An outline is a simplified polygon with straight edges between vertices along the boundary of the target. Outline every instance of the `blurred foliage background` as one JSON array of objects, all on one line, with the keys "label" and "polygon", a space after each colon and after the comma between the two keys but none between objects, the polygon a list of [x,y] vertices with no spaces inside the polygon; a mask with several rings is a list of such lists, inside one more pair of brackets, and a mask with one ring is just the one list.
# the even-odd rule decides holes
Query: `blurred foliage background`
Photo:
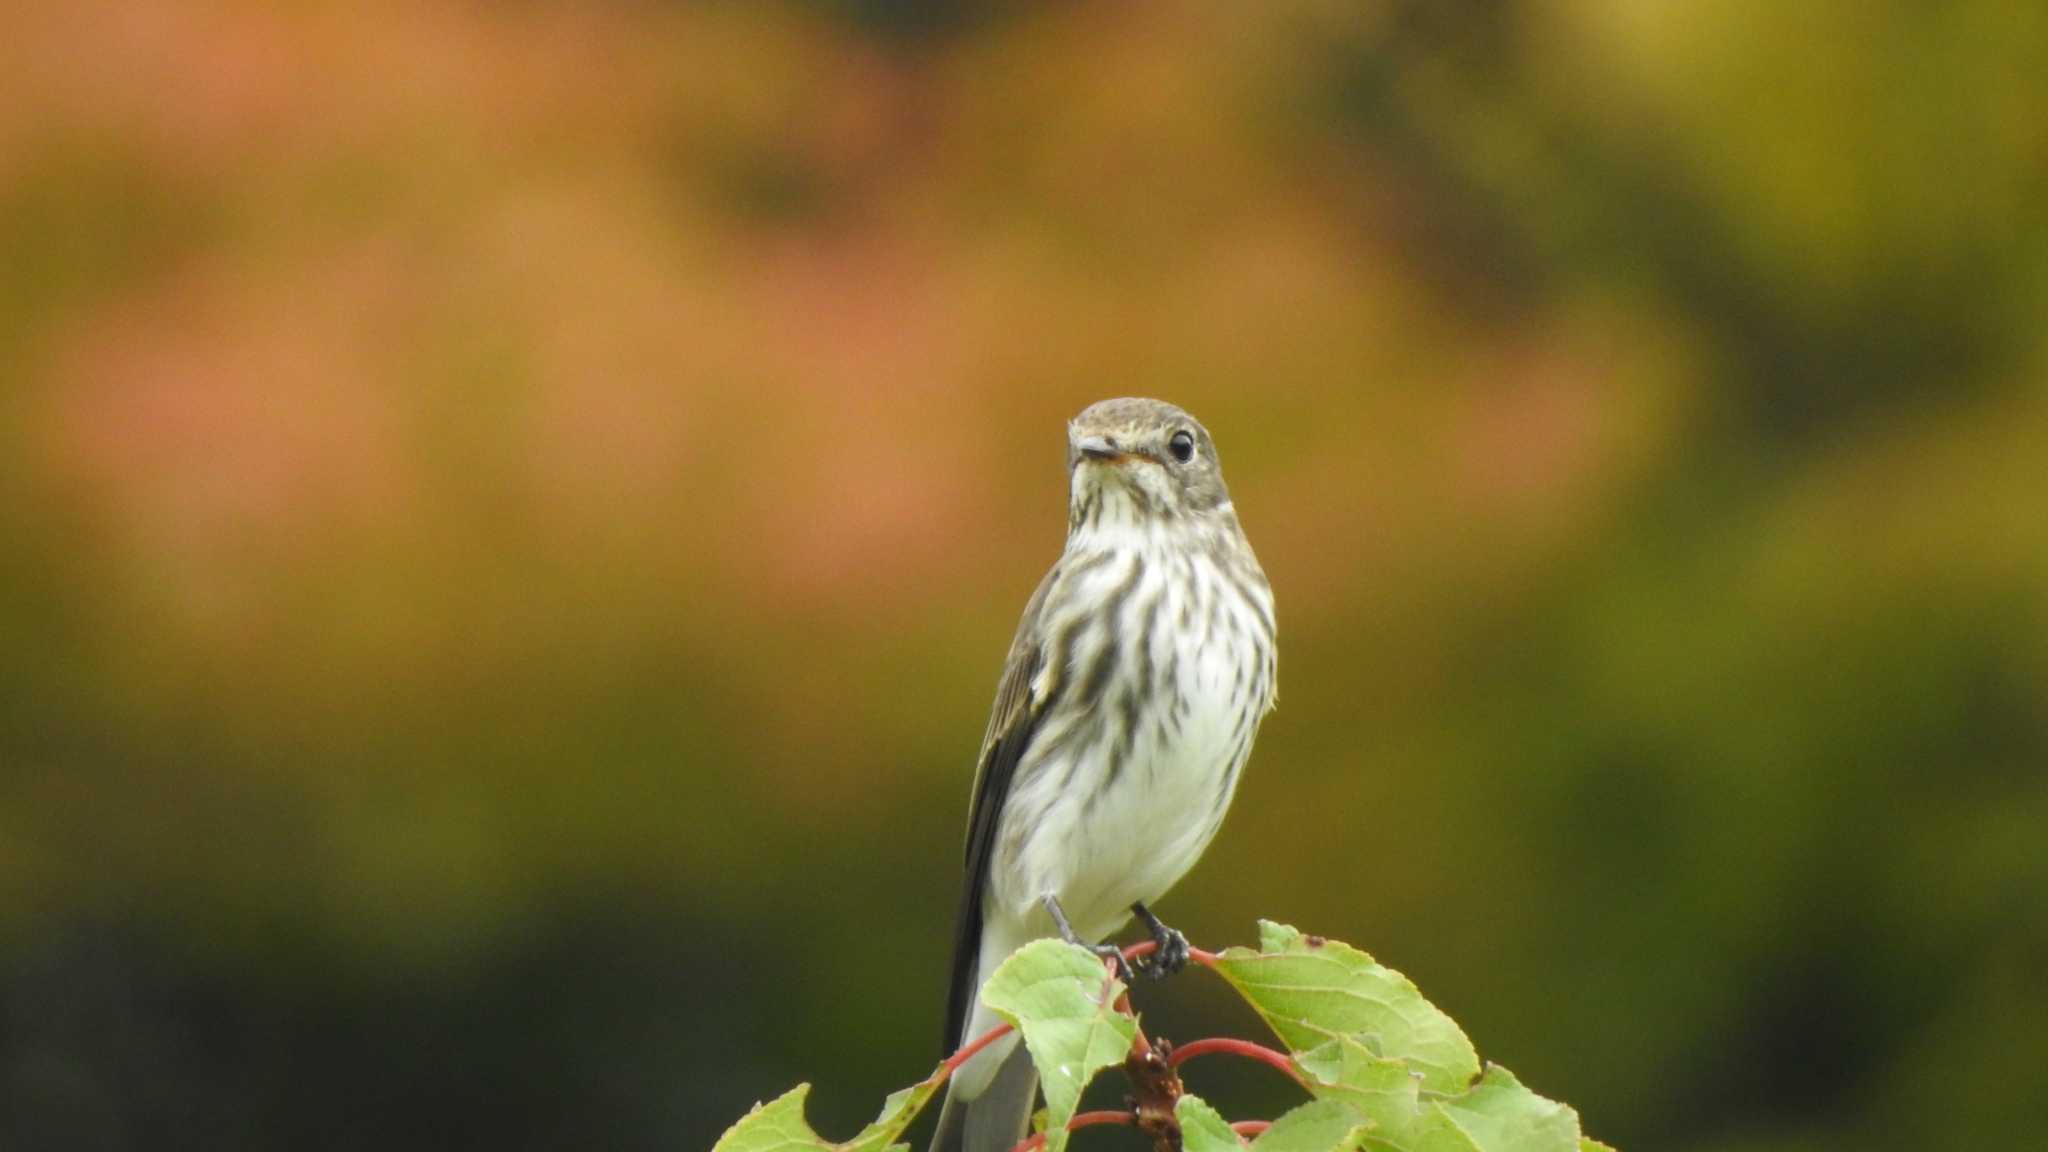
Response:
[{"label": "blurred foliage background", "polygon": [[[1354,941],[1412,976],[1496,1058],[1631,1151],[2027,1146],[2048,1126],[2048,324],[2048,8],[2026,3],[1482,2],[298,4],[85,2],[11,7],[0,29],[0,1143],[13,1148],[703,1148],[753,1101],[813,1079],[815,1123],[843,1136],[934,1061],[971,761],[1015,617],[1063,535],[1063,420],[1107,394],[1171,397],[1211,426],[1281,606],[1283,693],[1225,834],[1163,910],[1204,946],[1250,941],[1257,915]],[[1220,990],[1189,977],[1147,997],[1153,1029],[1179,1039],[1239,1026]],[[1287,1099],[1262,1073],[1197,1065],[1190,1082],[1230,1110]]]}]

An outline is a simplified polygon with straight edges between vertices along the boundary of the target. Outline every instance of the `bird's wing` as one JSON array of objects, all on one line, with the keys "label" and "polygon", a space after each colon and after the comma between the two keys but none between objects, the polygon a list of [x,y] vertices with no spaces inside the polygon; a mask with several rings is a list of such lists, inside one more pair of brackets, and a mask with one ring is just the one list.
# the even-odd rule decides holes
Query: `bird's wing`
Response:
[{"label": "bird's wing", "polygon": [[1045,701],[1033,697],[1032,686],[1043,660],[1037,624],[1049,592],[1058,578],[1060,566],[1056,565],[1044,576],[1025,608],[1000,679],[990,721],[981,749],[971,804],[966,845],[964,886],[958,914],[946,1026],[945,1051],[950,1052],[966,1038],[960,1035],[975,996],[985,888],[996,844],[1001,814],[1015,769],[1036,730]]}]

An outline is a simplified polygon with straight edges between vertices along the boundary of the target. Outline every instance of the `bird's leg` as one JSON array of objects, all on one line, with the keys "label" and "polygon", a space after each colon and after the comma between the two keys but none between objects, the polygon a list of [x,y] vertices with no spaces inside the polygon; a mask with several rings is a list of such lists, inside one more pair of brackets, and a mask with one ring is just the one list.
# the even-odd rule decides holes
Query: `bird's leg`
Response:
[{"label": "bird's leg", "polygon": [[1073,929],[1056,897],[1046,893],[1041,902],[1051,917],[1060,936],[1066,943],[1078,945],[1100,957],[1113,962],[1118,975],[1126,985],[1133,983],[1134,977],[1132,966],[1125,960],[1119,947],[1111,943],[1095,944],[1081,939]]},{"label": "bird's leg", "polygon": [[1172,975],[1184,968],[1189,958],[1189,946],[1185,937],[1181,932],[1166,925],[1139,901],[1131,906],[1132,912],[1143,921],[1156,947],[1149,955],[1139,957],[1135,966],[1137,974],[1156,981]]}]

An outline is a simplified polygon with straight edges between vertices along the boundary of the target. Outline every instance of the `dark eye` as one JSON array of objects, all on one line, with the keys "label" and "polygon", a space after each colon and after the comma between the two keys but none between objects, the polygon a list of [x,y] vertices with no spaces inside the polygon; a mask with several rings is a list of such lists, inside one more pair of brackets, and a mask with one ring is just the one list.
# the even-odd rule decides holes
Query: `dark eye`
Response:
[{"label": "dark eye", "polygon": [[1191,433],[1185,429],[1174,432],[1168,443],[1170,453],[1177,462],[1186,463],[1192,459],[1195,451],[1195,442]]}]

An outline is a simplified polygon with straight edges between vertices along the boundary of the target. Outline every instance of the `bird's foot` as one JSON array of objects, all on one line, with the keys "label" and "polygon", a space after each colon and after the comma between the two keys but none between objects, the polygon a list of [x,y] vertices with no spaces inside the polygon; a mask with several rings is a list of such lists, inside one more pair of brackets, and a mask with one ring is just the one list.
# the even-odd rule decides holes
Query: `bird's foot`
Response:
[{"label": "bird's foot", "polygon": [[1114,967],[1117,977],[1127,987],[1134,983],[1138,976],[1142,974],[1142,959],[1137,966],[1126,959],[1120,947],[1114,944],[1089,944],[1079,941],[1072,941],[1081,945]]},{"label": "bird's foot", "polygon": [[1145,924],[1155,946],[1152,952],[1137,959],[1135,967],[1137,975],[1149,980],[1160,980],[1175,974],[1185,967],[1189,959],[1189,945],[1183,933],[1164,924],[1142,903],[1132,905],[1132,910]]},{"label": "bird's foot", "polygon": [[1084,948],[1113,966],[1118,977],[1127,986],[1134,983],[1136,974],[1132,965],[1124,956],[1120,947],[1110,943],[1096,944],[1083,940],[1074,931],[1057,899],[1048,894],[1041,902],[1049,913],[1060,936],[1065,942]]}]

